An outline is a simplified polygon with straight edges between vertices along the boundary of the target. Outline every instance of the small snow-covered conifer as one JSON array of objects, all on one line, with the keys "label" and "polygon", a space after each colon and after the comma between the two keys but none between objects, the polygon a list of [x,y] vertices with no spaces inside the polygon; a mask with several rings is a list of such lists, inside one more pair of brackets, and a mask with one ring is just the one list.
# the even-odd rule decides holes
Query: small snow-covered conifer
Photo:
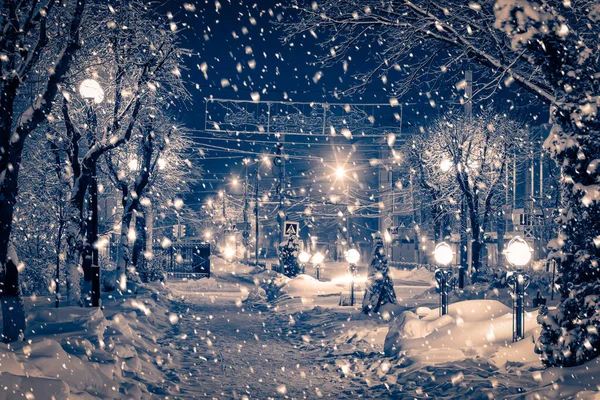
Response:
[{"label": "small snow-covered conifer", "polygon": [[374,246],[372,260],[369,269],[369,275],[365,292],[365,296],[363,300],[363,313],[378,312],[381,306],[385,304],[396,304],[396,297],[392,280],[389,275],[389,270],[387,256],[385,252],[383,239],[378,233],[374,238]]}]

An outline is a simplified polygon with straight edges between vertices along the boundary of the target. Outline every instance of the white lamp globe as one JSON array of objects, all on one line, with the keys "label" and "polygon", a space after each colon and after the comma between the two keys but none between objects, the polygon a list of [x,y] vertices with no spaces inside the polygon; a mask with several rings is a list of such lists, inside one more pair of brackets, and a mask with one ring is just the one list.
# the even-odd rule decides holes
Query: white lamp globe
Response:
[{"label": "white lamp globe", "polygon": [[92,79],[86,79],[81,82],[79,88],[79,92],[81,96],[85,99],[89,100],[93,100],[97,104],[102,102],[104,98],[104,93],[100,85],[96,80]]},{"label": "white lamp globe", "polygon": [[434,254],[435,259],[438,264],[445,266],[449,265],[452,261],[454,257],[453,251],[450,245],[445,242],[441,242],[435,247]]},{"label": "white lamp globe", "polygon": [[324,256],[319,252],[318,252],[313,255],[312,260],[313,264],[314,264],[318,265],[322,263],[324,259]]},{"label": "white lamp globe", "polygon": [[509,243],[505,252],[507,260],[511,265],[518,267],[522,267],[528,264],[532,257],[532,250],[524,239],[519,236],[515,236]]},{"label": "white lamp globe", "polygon": [[357,264],[360,259],[360,253],[355,249],[349,249],[345,254],[346,261],[350,264],[354,264],[353,265]]},{"label": "white lamp globe", "polygon": [[304,251],[302,251],[299,255],[299,261],[304,264],[310,261],[311,256],[308,252]]}]

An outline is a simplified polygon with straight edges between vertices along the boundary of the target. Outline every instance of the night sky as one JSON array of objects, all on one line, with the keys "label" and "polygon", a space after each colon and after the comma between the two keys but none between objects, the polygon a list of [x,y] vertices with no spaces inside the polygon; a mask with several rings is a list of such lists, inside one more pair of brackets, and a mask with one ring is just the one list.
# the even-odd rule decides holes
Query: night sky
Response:
[{"label": "night sky", "polygon": [[[282,40],[283,34],[277,24],[292,20],[293,16],[284,6],[284,2],[271,0],[251,1],[208,0],[204,1],[167,1],[160,7],[181,32],[183,46],[195,53],[186,60],[188,88],[192,99],[184,105],[179,116],[193,133],[197,154],[205,171],[203,183],[196,188],[194,201],[200,201],[243,173],[242,158],[274,153],[275,137],[263,135],[214,136],[204,131],[205,98],[210,97],[226,99],[255,100],[258,92],[261,101],[294,101],[344,103],[390,103],[391,87],[378,81],[373,83],[362,93],[349,97],[339,96],[340,92],[350,86],[352,70],[369,68],[369,47],[359,48],[350,63],[348,73],[344,73],[341,64],[326,69],[316,62],[316,56],[326,51],[318,46],[320,37],[316,39],[309,35],[284,44]],[[433,88],[423,84],[416,85],[413,91],[399,100],[403,106],[402,133],[410,133],[448,109],[459,107],[460,92],[454,86],[460,78],[448,79],[446,85]],[[514,116],[526,123],[534,125],[547,122],[547,109],[516,92],[516,88],[503,89],[492,101],[500,111],[511,110]],[[318,146],[307,147],[307,143],[316,138],[299,136],[286,138],[288,151],[297,155],[299,159],[308,155],[321,155],[327,164],[349,157],[344,155],[343,143],[335,142],[337,150],[325,144],[335,144],[324,137]],[[318,167],[312,163],[295,162],[287,174],[301,176],[303,172]],[[360,168],[368,168],[366,163]]]}]

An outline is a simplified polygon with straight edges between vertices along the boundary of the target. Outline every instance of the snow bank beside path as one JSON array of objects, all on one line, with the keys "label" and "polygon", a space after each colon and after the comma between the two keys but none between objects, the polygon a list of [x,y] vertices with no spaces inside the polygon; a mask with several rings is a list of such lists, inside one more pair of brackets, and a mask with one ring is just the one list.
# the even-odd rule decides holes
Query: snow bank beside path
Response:
[{"label": "snow bank beside path", "polygon": [[[471,300],[450,304],[447,315],[439,316],[439,309],[418,309],[417,313],[410,311],[406,311],[392,323],[385,342],[385,353],[389,356],[394,356],[402,352],[411,359],[424,362],[437,363],[458,360],[479,355],[488,357],[498,352],[500,347],[508,347],[512,345],[513,316],[510,308],[495,300]],[[508,361],[531,362],[537,361],[538,357],[533,352],[533,345],[531,337],[540,328],[536,321],[537,311],[525,313],[525,340],[531,343],[530,353],[532,357],[514,354],[518,360],[510,360],[511,352],[504,351],[497,359],[498,363]]]},{"label": "snow bank beside path", "polygon": [[86,399],[93,398],[136,399],[148,398],[154,395],[164,396],[177,392],[176,386],[167,379],[167,374],[175,369],[173,349],[160,345],[161,336],[172,328],[174,317],[169,311],[170,300],[156,291],[141,286],[136,296],[115,297],[103,294],[104,309],[71,307],[53,308],[53,302],[48,299],[29,299],[27,342],[0,343],[0,380],[3,389],[0,393],[0,399],[23,398]]}]

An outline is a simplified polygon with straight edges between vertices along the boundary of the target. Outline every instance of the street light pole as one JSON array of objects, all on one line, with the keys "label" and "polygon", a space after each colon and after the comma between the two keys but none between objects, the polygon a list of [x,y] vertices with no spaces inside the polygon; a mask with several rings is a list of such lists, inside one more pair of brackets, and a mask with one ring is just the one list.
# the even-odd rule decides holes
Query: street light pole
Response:
[{"label": "street light pole", "polygon": [[258,200],[259,194],[259,175],[260,171],[259,168],[260,164],[258,161],[256,166],[255,187],[255,205],[254,209],[255,219],[255,253],[256,265],[258,268],[259,258],[259,198]]},{"label": "street light pole", "polygon": [[244,198],[243,219],[244,225],[242,233],[244,249],[243,262],[244,264],[248,264],[248,253],[249,251],[248,246],[249,242],[248,237],[249,239],[248,218],[248,180],[248,167],[249,159],[245,159],[245,170],[244,193]]},{"label": "street light pole", "polygon": [[285,212],[285,163],[283,155],[283,143],[279,142],[281,143],[277,143],[276,157],[274,159],[274,164],[278,169],[278,193],[279,197],[278,214],[278,221],[279,231],[277,248],[279,248],[280,243],[282,243],[284,239],[284,224],[286,219]]}]

